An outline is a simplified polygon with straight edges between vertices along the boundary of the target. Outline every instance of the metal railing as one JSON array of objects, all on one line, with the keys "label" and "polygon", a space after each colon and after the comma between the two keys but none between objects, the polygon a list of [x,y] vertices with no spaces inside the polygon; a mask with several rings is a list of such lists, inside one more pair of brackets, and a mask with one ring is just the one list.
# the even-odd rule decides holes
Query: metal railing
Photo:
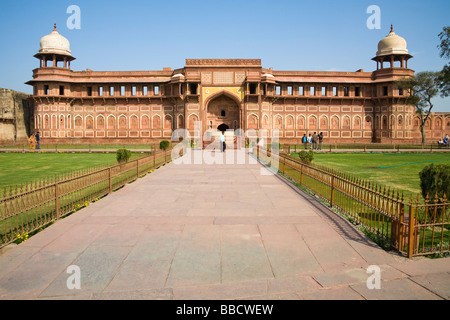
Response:
[{"label": "metal railing", "polygon": [[427,198],[423,203],[418,194],[416,198],[404,199],[403,193],[332,169],[307,164],[295,159],[284,153],[277,155],[269,150],[256,147],[252,151],[262,163],[267,165],[275,161],[278,166],[278,171],[301,187],[308,190],[317,196],[331,208],[344,215],[355,224],[363,226],[366,231],[375,236],[389,247],[411,258],[415,256],[450,252],[450,204],[445,196],[440,199],[436,196],[431,200]]},{"label": "metal railing", "polygon": [[70,173],[62,178],[54,178],[32,183],[25,186],[12,188],[5,188],[0,196],[0,248],[17,240],[22,236],[36,231],[67,215],[75,212],[89,203],[109,194],[130,182],[171,161],[171,154],[169,150],[156,152],[151,155],[120,164],[100,169],[93,169]]}]

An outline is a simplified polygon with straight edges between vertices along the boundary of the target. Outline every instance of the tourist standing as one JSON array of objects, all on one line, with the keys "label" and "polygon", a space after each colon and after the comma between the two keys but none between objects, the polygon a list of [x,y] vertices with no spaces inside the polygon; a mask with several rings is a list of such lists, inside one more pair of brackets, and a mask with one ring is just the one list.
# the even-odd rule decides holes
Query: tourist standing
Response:
[{"label": "tourist standing", "polygon": [[319,139],[319,150],[322,150],[323,138],[323,132],[321,132],[318,137]]},{"label": "tourist standing", "polygon": [[38,150],[40,149],[40,138],[39,131],[37,131],[35,135],[36,147],[37,151]]},{"label": "tourist standing", "polygon": [[306,136],[306,135],[305,133],[302,139],[302,142],[304,146],[305,151],[307,148],[308,140]]},{"label": "tourist standing", "polygon": [[308,146],[308,150],[310,147],[309,146],[312,142],[312,138],[310,133],[307,139]]},{"label": "tourist standing", "polygon": [[224,152],[226,147],[225,138],[224,134],[225,133],[221,132],[220,139],[220,144],[221,152]]},{"label": "tourist standing", "polygon": [[317,145],[318,137],[316,132],[315,131],[312,137],[312,148],[313,150],[317,150]]},{"label": "tourist standing", "polygon": [[36,145],[36,142],[35,135],[32,135],[29,137],[30,149],[35,149]]}]

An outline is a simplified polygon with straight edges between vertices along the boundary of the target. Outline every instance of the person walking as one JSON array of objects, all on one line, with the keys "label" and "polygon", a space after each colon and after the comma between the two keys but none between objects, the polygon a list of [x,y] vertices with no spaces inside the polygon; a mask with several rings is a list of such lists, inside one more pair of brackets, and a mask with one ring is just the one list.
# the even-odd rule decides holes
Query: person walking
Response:
[{"label": "person walking", "polygon": [[315,131],[312,137],[312,148],[313,150],[317,150],[317,147],[318,137],[316,132]]},{"label": "person walking", "polygon": [[310,133],[307,139],[308,146],[308,150],[310,147],[311,142],[312,144],[312,138]]},{"label": "person walking", "polygon": [[322,150],[323,138],[323,132],[320,132],[319,137],[318,135],[319,141],[319,148],[317,149]]}]

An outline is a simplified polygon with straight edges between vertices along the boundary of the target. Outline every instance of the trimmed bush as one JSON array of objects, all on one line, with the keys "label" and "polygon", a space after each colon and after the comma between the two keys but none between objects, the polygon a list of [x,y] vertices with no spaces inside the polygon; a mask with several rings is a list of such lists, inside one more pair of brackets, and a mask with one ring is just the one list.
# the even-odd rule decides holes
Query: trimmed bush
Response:
[{"label": "trimmed bush", "polygon": [[166,140],[164,140],[160,142],[160,150],[165,150],[169,148],[170,144],[170,142]]},{"label": "trimmed bush", "polygon": [[116,158],[118,162],[120,164],[128,162],[131,156],[131,152],[129,150],[125,149],[118,149],[116,152]]},{"label": "trimmed bush", "polygon": [[437,194],[440,203],[445,194],[448,201],[450,194],[450,165],[436,165],[432,164],[427,166],[419,173],[422,195],[426,200],[427,194],[432,202]]},{"label": "trimmed bush", "polygon": [[301,151],[298,153],[300,161],[301,161],[306,164],[310,164],[313,160],[314,157],[314,153],[311,149],[309,152],[305,151]]}]

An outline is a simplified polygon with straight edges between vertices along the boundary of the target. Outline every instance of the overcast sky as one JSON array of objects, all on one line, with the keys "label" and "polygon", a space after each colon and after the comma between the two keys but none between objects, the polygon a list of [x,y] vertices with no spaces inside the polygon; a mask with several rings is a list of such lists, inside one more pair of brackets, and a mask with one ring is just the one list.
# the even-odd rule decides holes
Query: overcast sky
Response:
[{"label": "overcast sky", "polygon": [[[432,0],[428,1],[330,0],[307,1],[297,0],[228,0],[224,1],[188,0],[145,1],[141,0],[85,0],[81,1],[51,0],[31,1],[19,0],[0,0],[0,87],[31,93],[31,87],[23,84],[32,78],[32,70],[39,66],[39,61],[32,56],[38,52],[40,39],[53,31],[53,24],[57,23],[58,31],[70,41],[73,56],[77,58],[72,64],[72,70],[118,71],[160,70],[164,67],[182,68],[187,58],[261,58],[263,67],[278,70],[319,71],[373,71],[377,64],[371,60],[376,54],[378,42],[388,34],[392,23],[396,33],[407,40],[409,53],[415,57],[407,65],[416,72],[427,71],[439,71],[447,61],[439,57],[439,34],[444,26],[450,25],[450,0]],[[366,22],[373,15],[366,10],[372,5],[380,7],[380,29],[369,29]],[[66,13],[71,4],[80,7],[80,29],[71,29],[73,13]],[[435,99],[435,111],[450,112],[450,99]]]}]

